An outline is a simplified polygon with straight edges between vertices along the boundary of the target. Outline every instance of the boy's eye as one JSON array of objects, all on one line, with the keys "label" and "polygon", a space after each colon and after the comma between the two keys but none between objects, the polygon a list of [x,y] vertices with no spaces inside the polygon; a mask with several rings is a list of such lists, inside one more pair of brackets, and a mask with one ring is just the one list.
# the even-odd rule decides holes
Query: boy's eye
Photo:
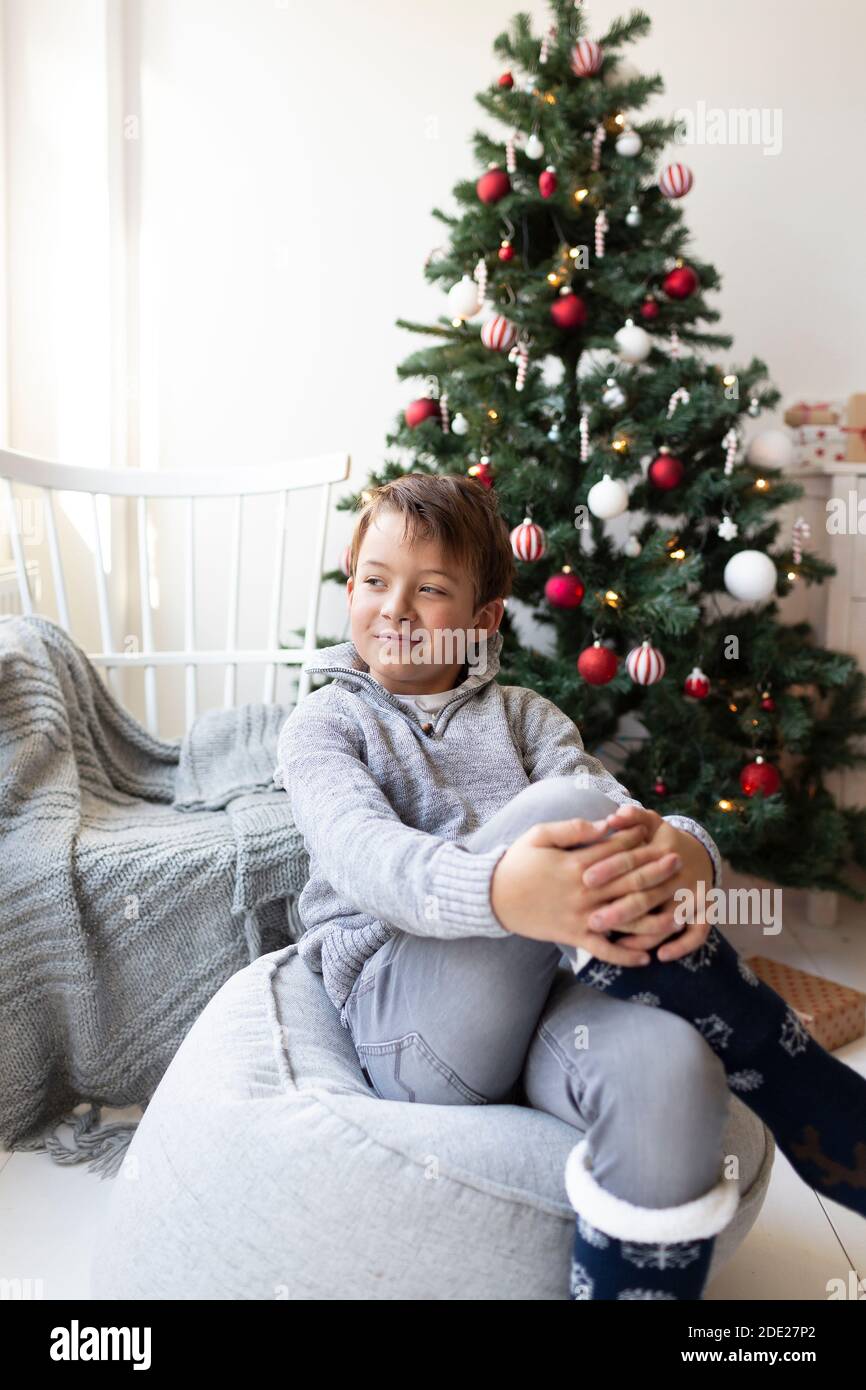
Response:
[{"label": "boy's eye", "polygon": [[[376,577],[371,576],[364,580],[364,584],[372,584],[381,581]],[[432,586],[426,585],[428,586],[422,586],[422,589],[426,589],[435,594],[441,594],[441,591]]]}]

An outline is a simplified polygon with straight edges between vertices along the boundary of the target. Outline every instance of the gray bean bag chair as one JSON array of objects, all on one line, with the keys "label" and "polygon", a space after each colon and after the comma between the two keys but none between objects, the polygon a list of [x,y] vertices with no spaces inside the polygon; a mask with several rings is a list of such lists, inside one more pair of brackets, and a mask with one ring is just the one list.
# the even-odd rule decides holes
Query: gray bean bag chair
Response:
[{"label": "gray bean bag chair", "polygon": [[[317,976],[303,963],[294,944],[258,958],[222,985],[187,1034],[144,1113],[115,1182],[92,1264],[92,1291],[97,1299],[567,1300],[574,1217],[564,1186],[564,1162],[581,1135],[558,1118],[519,1104],[462,1107],[388,1102],[375,1097],[366,1083],[351,1041]],[[739,1098],[733,1095],[725,1152],[739,1155],[741,1200],[735,1220],[717,1237],[710,1277],[727,1261],[753,1225],[765,1196],[774,1154],[773,1136]]]}]

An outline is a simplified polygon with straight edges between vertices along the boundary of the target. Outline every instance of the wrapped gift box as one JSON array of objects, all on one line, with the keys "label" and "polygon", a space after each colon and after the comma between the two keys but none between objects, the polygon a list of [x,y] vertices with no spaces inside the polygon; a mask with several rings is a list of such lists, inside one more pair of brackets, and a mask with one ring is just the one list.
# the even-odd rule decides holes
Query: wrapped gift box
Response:
[{"label": "wrapped gift box", "polygon": [[784,422],[793,428],[797,428],[804,425],[833,425],[838,424],[842,421],[843,410],[842,401],[828,401],[811,403],[804,401],[796,402],[786,409],[784,413]]},{"label": "wrapped gift box", "polygon": [[856,463],[866,462],[866,393],[852,395],[849,399],[845,424],[842,428],[847,440],[847,462]]},{"label": "wrapped gift box", "polygon": [[849,449],[849,436],[843,426],[810,424],[800,426],[794,430],[795,461],[798,466],[820,465],[829,462],[850,462]]},{"label": "wrapped gift box", "polygon": [[866,1034],[866,995],[858,990],[823,978],[778,961],[754,955],[746,961],[758,977],[785,999],[795,1011],[812,1037],[828,1051],[832,1051]]}]

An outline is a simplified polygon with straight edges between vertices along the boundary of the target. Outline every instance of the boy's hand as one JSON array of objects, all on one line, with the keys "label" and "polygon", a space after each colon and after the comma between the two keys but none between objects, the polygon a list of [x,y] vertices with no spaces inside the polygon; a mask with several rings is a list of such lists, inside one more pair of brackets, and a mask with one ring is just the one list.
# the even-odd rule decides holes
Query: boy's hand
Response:
[{"label": "boy's hand", "polygon": [[[497,864],[491,882],[491,906],[501,925],[518,935],[587,949],[600,960],[630,966],[649,963],[650,957],[627,950],[587,927],[587,918],[594,910],[626,893],[642,894],[650,906],[663,903],[670,895],[668,885],[677,869],[673,855],[661,855],[646,846],[646,827],[638,825],[611,833],[598,824],[578,819],[536,824],[515,840]],[[631,867],[619,877],[617,888],[593,889],[584,882],[588,866],[619,853],[632,855]],[[627,924],[623,930],[630,932],[638,929]]]},{"label": "boy's hand", "polygon": [[701,880],[711,887],[714,877],[714,867],[709,853],[696,837],[685,831],[671,826],[655,812],[645,808],[625,806],[612,813],[603,824],[609,829],[645,826],[649,845],[659,858],[673,851],[681,858],[682,866],[678,873],[667,880],[665,885],[670,891],[667,901],[648,913],[644,895],[627,891],[626,877],[631,867],[631,857],[626,851],[612,855],[587,871],[583,881],[590,887],[606,887],[616,894],[616,901],[592,914],[589,919],[590,929],[605,932],[612,930],[637,930],[639,934],[616,943],[629,951],[651,949],[672,934],[681,933],[668,945],[662,946],[658,953],[660,961],[677,959],[695,950],[706,938],[710,927],[704,922],[691,922],[685,928],[675,920],[676,910],[682,917],[682,906],[673,899],[677,890],[686,888],[696,897]]}]

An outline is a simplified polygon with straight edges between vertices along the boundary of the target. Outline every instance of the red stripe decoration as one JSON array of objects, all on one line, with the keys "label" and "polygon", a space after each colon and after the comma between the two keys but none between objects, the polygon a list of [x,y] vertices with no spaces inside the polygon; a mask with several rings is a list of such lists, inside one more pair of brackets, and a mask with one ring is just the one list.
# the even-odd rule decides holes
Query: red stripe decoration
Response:
[{"label": "red stripe decoration", "polygon": [[602,49],[594,40],[583,38],[572,48],[571,63],[572,69],[577,76],[590,76],[595,74],[601,66],[603,58]]},{"label": "red stripe decoration", "polygon": [[516,325],[502,315],[496,315],[485,322],[481,330],[481,340],[484,346],[493,350],[502,351],[511,347],[517,339],[518,331]]},{"label": "red stripe decoration", "polygon": [[511,533],[511,542],[514,555],[519,559],[526,561],[535,561],[542,557],[545,552],[545,539],[543,530],[538,526],[525,518],[523,523],[514,528]]},{"label": "red stripe decoration", "polygon": [[683,196],[688,193],[693,184],[693,174],[688,167],[680,163],[675,163],[666,167],[662,172],[659,179],[659,187],[664,196],[670,199],[675,199]]},{"label": "red stripe decoration", "polygon": [[657,649],[651,646],[648,641],[644,641],[640,646],[632,649],[628,654],[626,660],[626,668],[631,679],[636,683],[644,686],[654,684],[665,675],[666,665],[663,654]]}]

